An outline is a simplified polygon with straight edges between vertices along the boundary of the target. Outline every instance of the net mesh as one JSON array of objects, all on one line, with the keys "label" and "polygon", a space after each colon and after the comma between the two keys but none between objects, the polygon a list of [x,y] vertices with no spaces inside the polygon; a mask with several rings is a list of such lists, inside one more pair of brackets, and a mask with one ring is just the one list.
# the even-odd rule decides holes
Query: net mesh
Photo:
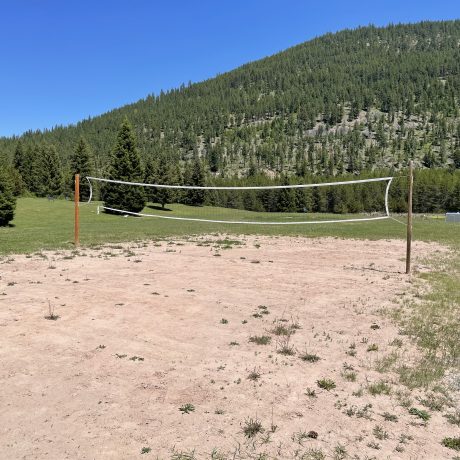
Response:
[{"label": "net mesh", "polygon": [[388,177],[310,184],[255,186],[195,186],[139,183],[92,177],[88,177],[90,188],[90,198],[88,202],[92,202],[93,194],[92,182],[100,183],[102,191],[102,199],[104,199],[104,185],[110,184],[110,188],[119,187],[123,194],[129,194],[131,189],[142,187],[147,201],[146,207],[139,212],[134,212],[126,206],[115,204],[101,204],[98,209],[129,216],[134,216],[231,224],[276,225],[317,224],[364,221],[385,219],[390,217],[388,201],[389,190],[393,177]]}]

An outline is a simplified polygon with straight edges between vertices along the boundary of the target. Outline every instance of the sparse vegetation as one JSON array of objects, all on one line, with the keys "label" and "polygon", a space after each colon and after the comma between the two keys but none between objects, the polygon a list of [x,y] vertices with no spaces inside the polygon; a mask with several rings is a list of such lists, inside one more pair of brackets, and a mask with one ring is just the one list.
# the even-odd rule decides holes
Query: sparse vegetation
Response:
[{"label": "sparse vegetation", "polygon": [[317,380],[317,383],[318,387],[327,391],[329,391],[337,387],[334,381],[330,379],[326,378],[322,378],[324,379]]},{"label": "sparse vegetation", "polygon": [[256,418],[247,418],[244,423],[243,430],[244,435],[248,438],[252,438],[259,434],[263,433],[264,429],[260,420]]}]

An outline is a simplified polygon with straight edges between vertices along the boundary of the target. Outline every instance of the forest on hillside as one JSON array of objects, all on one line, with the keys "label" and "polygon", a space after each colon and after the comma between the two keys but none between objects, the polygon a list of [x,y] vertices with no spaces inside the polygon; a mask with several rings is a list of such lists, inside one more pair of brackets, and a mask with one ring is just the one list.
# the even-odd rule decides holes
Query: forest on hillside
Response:
[{"label": "forest on hillside", "polygon": [[[317,182],[342,177],[373,177],[377,175],[400,174],[412,159],[417,169],[415,208],[421,213],[460,208],[460,21],[441,21],[378,28],[371,26],[325,35],[203,82],[189,85],[158,95],[150,95],[137,102],[70,126],[26,133],[20,137],[0,138],[0,155],[8,165],[17,193],[32,193],[41,196],[71,193],[72,175],[85,164],[87,171],[101,176],[107,175],[117,133],[124,119],[128,118],[134,130],[145,179],[166,183],[189,183],[194,163],[200,162],[206,182],[213,183],[251,184]],[[391,196],[397,210],[403,210],[404,188],[402,183]],[[326,206],[325,210],[346,212],[349,207]],[[92,159],[89,163],[78,159],[82,152]]]}]

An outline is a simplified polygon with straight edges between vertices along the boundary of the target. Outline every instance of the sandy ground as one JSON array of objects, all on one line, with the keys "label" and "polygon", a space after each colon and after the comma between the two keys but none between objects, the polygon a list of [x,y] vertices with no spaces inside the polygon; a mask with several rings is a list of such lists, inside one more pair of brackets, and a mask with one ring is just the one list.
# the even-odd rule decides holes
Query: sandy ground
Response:
[{"label": "sandy ground", "polygon": [[[337,453],[343,447],[350,457],[385,459],[452,459],[454,452],[440,445],[441,438],[458,434],[439,413],[434,413],[426,426],[399,404],[396,394],[401,387],[394,375],[376,372],[375,363],[395,349],[388,344],[396,337],[408,341],[379,311],[408,293],[411,283],[403,271],[404,242],[398,241],[358,241],[331,239],[267,238],[236,238],[243,243],[227,249],[215,236],[188,241],[124,245],[83,250],[76,256],[62,252],[4,258],[0,267],[0,459],[78,459],[186,458],[193,451],[196,458],[320,458],[320,449],[329,458],[346,458]],[[391,395],[370,395],[368,385],[383,380],[390,384]],[[251,418],[260,421],[263,431],[250,438],[243,432]],[[414,253],[423,257],[440,248],[417,242]],[[272,332],[278,324],[294,330],[289,340]],[[317,380],[331,378],[337,387],[328,391],[318,387]],[[248,340],[251,336],[271,336],[271,343],[262,346]],[[307,351],[321,360],[307,363],[300,358]],[[59,319],[47,321],[48,301]],[[384,411],[399,417],[397,422],[384,420]],[[280,354],[284,344],[296,354],[291,356]],[[190,403],[195,409],[186,414],[178,409]],[[387,435],[376,435],[375,426],[380,426]],[[367,351],[371,344],[378,344],[378,351]],[[307,437],[314,430],[318,438]]]}]

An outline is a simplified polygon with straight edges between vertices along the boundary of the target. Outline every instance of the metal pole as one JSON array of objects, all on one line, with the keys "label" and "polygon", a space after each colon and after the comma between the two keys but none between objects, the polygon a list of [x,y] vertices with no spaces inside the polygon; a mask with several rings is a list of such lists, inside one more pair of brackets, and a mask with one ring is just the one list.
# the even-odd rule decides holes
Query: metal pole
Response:
[{"label": "metal pole", "polygon": [[412,209],[413,187],[413,162],[412,159],[409,163],[408,191],[408,199],[407,222],[407,238],[406,261],[406,274],[410,274],[411,264],[411,254],[412,232]]},{"label": "metal pole", "polygon": [[75,174],[75,189],[74,198],[75,210],[74,231],[74,243],[76,247],[79,246],[79,192],[79,174]]}]

